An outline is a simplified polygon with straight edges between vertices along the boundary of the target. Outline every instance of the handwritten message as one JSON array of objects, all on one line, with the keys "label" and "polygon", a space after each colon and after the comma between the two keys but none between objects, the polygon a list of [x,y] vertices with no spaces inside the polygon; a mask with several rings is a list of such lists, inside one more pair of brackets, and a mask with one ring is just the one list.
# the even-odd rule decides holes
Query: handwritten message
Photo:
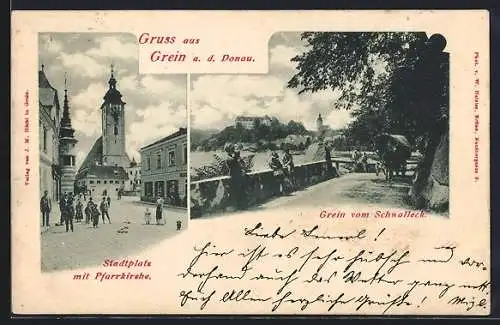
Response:
[{"label": "handwritten message", "polygon": [[242,228],[240,234],[233,234],[235,245],[222,248],[215,240],[198,243],[192,250],[193,257],[183,271],[177,275],[181,282],[187,284],[179,291],[178,300],[181,307],[195,307],[206,312],[214,310],[241,310],[245,308],[266,313],[287,313],[384,314],[417,313],[420,308],[450,313],[484,313],[488,311],[490,289],[489,270],[485,262],[463,253],[461,246],[438,238],[424,247],[413,248],[387,227],[381,227],[377,229],[360,227],[354,231],[336,233],[315,224],[307,227],[271,226],[259,222]]}]

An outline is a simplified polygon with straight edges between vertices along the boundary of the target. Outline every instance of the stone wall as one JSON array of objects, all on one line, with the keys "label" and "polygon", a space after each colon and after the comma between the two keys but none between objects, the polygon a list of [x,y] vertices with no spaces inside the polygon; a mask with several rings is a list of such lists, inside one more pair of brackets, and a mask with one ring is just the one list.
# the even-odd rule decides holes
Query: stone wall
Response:
[{"label": "stone wall", "polygon": [[445,133],[440,139],[437,147],[432,157],[432,162],[429,169],[419,171],[424,175],[428,175],[421,183],[416,182],[410,192],[410,196],[416,204],[418,208],[424,208],[439,211],[444,211],[448,210],[449,200],[449,134]]},{"label": "stone wall", "polygon": [[[224,211],[231,209],[229,199],[229,176],[222,176],[190,183],[191,218],[198,218],[210,214]],[[246,202],[248,206],[253,206],[266,201],[276,195],[273,190],[273,183],[274,177],[271,170],[268,169],[247,174],[245,185]],[[325,160],[304,164],[296,165],[294,174],[297,186],[299,190],[326,180],[329,178],[327,171],[327,164]],[[332,166],[335,168],[335,161]]]}]

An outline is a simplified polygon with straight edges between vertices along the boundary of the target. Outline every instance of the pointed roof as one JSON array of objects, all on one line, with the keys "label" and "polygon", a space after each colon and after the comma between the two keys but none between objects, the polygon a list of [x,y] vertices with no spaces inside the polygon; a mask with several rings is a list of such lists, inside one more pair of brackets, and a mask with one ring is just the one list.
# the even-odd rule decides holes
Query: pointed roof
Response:
[{"label": "pointed roof", "polygon": [[103,98],[104,99],[104,103],[102,104],[101,109],[106,104],[111,103],[109,104],[125,105],[126,103],[122,101],[122,96],[120,92],[116,89],[116,84],[117,82],[114,76],[114,72],[113,65],[111,65],[111,74],[110,78],[108,82],[109,86],[108,90]]},{"label": "pointed roof", "polygon": [[99,165],[102,165],[103,147],[102,136],[96,140],[96,141],[87,155],[80,167],[78,171],[78,175],[79,174],[85,170],[91,168],[91,167],[96,165],[96,161]]},{"label": "pointed roof", "polygon": [[40,71],[39,69],[39,76],[38,80],[39,86],[39,103],[44,107],[52,107],[55,105],[58,110],[59,108],[58,91],[52,86],[46,76],[44,70],[43,65]]},{"label": "pointed roof", "polygon": [[64,91],[65,95],[64,96],[63,113],[60,125],[60,137],[63,138],[74,138],[74,134],[75,130],[72,128],[70,115],[70,111],[68,98],[67,81],[65,76],[65,87]]},{"label": "pointed roof", "polygon": [[133,157],[131,162],[130,163],[130,167],[136,167],[137,165],[137,161],[136,163],[135,157]]}]

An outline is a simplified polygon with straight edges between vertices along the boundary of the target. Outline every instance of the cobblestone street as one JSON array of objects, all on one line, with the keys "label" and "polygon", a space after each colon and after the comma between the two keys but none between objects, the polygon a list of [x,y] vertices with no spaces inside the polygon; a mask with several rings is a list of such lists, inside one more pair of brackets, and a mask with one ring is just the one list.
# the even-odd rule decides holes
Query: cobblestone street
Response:
[{"label": "cobblestone street", "polygon": [[[51,271],[96,266],[103,263],[104,259],[114,259],[128,257],[140,252],[152,245],[158,244],[163,240],[179,233],[176,229],[176,223],[179,219],[182,223],[182,230],[186,229],[188,221],[187,210],[178,208],[165,208],[163,215],[166,219],[166,225],[156,226],[154,212],[155,206],[140,202],[137,198],[125,197],[120,200],[111,201],[110,212],[111,224],[103,223],[100,217],[98,229],[93,229],[91,224],[79,223],[74,223],[74,232],[66,232],[65,226],[54,226],[59,220],[59,209],[55,206],[51,215],[50,228],[41,233],[41,263],[42,271]],[[152,225],[146,225],[144,218],[145,207],[149,207],[152,214]],[[123,226],[128,226],[128,233],[122,233],[118,232]]]}]

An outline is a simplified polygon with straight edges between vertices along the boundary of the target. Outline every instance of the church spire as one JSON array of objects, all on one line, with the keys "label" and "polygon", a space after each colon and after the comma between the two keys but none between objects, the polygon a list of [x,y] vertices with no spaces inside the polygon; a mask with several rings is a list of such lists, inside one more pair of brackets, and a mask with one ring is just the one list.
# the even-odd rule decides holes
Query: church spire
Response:
[{"label": "church spire", "polygon": [[116,80],[114,76],[114,66],[115,65],[111,64],[111,76],[109,81],[108,81],[110,88],[113,88],[113,90],[116,86]]},{"label": "church spire", "polygon": [[63,113],[60,126],[61,127],[60,134],[61,137],[74,137],[74,129],[72,128],[70,115],[70,111],[68,98],[67,81],[67,77],[65,73],[65,77],[64,84],[65,85],[64,92],[64,96]]}]

